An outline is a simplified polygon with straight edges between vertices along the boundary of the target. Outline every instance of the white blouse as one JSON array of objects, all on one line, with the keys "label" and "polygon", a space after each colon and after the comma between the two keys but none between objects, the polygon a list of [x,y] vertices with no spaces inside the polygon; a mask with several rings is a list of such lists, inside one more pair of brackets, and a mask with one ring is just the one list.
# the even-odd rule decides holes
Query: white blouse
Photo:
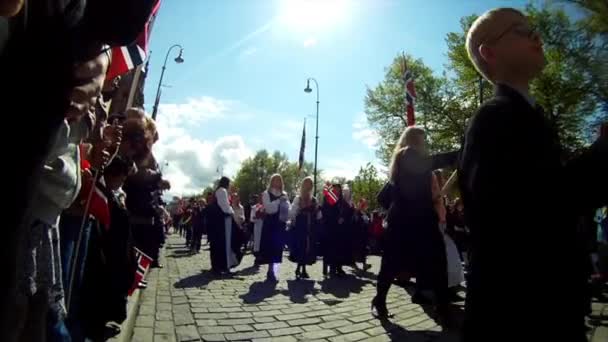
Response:
[{"label": "white blouse", "polygon": [[216,192],[215,194],[217,202],[219,206],[225,214],[228,214],[233,215],[234,211],[229,202],[227,190],[223,188],[219,188]]},{"label": "white blouse", "polygon": [[[295,219],[299,212],[300,208],[300,196],[296,196],[291,206],[289,213],[289,219],[293,222],[291,223],[295,222]],[[317,210],[317,218],[318,220],[322,218],[322,214],[321,210]]]},{"label": "white blouse", "polygon": [[[267,189],[263,194],[263,201],[264,209],[265,213],[271,215],[277,213],[279,210],[280,199],[277,199],[271,202],[270,200],[270,196]],[[276,196],[286,195],[286,193],[278,194],[273,192],[273,195]],[[287,202],[289,206],[290,205],[288,200]]]}]

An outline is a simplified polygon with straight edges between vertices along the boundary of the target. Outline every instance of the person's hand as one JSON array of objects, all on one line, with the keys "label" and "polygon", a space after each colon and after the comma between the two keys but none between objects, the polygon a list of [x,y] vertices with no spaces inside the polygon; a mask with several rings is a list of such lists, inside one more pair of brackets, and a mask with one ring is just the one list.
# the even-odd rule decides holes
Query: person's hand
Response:
[{"label": "person's hand", "polygon": [[92,149],[91,154],[90,162],[92,167],[96,169],[102,169],[106,167],[110,160],[110,155],[103,143],[94,144]]},{"label": "person's hand", "polygon": [[109,125],[104,128],[103,133],[103,137],[107,147],[108,147],[112,150],[115,150],[122,140],[122,126],[114,125]]},{"label": "person's hand", "polygon": [[69,98],[70,102],[70,106],[67,111],[66,118],[69,122],[80,120],[83,116],[87,115],[86,119],[90,121],[92,116],[94,119],[95,108],[95,104],[100,93],[105,79],[106,72],[110,62],[110,58],[108,52],[101,52],[100,54],[88,61],[77,64],[74,68],[73,74],[76,84],[71,93]]}]

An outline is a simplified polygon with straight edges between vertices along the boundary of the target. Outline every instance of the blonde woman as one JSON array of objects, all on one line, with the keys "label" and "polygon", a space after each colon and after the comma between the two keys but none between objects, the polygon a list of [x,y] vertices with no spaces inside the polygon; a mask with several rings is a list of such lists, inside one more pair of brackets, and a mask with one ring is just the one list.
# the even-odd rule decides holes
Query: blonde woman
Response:
[{"label": "blonde woman", "polygon": [[395,148],[390,167],[390,179],[395,189],[387,217],[386,241],[377,284],[377,294],[372,303],[372,308],[378,318],[390,317],[386,305],[386,297],[392,282],[398,274],[405,273],[416,278],[417,293],[411,298],[413,303],[426,304],[429,300],[421,295],[421,290],[429,290],[435,292],[436,303],[442,312],[447,306],[447,280],[445,247],[435,206],[436,200],[433,194],[433,177],[434,159],[427,155],[425,130],[418,127],[409,127],[402,134]]},{"label": "blonde woman", "polygon": [[316,243],[316,235],[317,227],[321,218],[321,212],[317,200],[313,195],[313,181],[311,177],[307,177],[302,180],[300,187],[300,193],[293,201],[289,216],[293,226],[290,232],[291,235],[290,260],[298,265],[295,272],[296,279],[308,279],[309,276],[306,270],[306,265],[313,265],[316,261],[317,256],[315,247]]},{"label": "blonde woman", "polygon": [[260,241],[260,249],[257,258],[257,264],[268,264],[267,280],[272,281],[277,281],[278,266],[282,261],[282,256],[285,243],[286,218],[284,214],[285,210],[289,210],[290,204],[284,189],[284,182],[280,174],[275,174],[271,176],[268,189],[262,195],[263,204],[265,213]]}]

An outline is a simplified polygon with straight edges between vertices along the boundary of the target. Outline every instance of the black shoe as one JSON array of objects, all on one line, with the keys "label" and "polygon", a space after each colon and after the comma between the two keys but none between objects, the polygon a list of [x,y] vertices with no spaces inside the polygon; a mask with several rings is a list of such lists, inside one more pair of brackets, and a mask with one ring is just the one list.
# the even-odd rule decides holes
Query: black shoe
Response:
[{"label": "black shoe", "polygon": [[301,273],[299,267],[297,270],[296,268],[295,275],[296,279],[300,279],[301,277]]},{"label": "black shoe", "polygon": [[157,268],[161,269],[164,268],[164,265],[160,263],[155,262],[155,264],[154,262],[151,266],[151,268]]},{"label": "black shoe", "polygon": [[411,298],[412,303],[420,305],[428,305],[432,304],[432,301],[428,298],[423,295],[419,292],[417,291]]},{"label": "black shoe", "polygon": [[465,298],[461,296],[458,293],[454,292],[453,292],[449,295],[448,300],[449,302],[453,303],[457,302],[461,302],[465,301]]},{"label": "black shoe", "polygon": [[310,277],[306,271],[305,271],[301,274],[301,278],[305,279],[309,279]]},{"label": "black shoe", "polygon": [[345,271],[341,268],[338,268],[335,272],[336,275],[342,277],[346,275]]},{"label": "black shoe", "polygon": [[146,289],[148,285],[146,285],[148,284],[140,281],[138,284],[138,288],[141,289]]},{"label": "black shoe", "polygon": [[381,303],[379,299],[375,296],[371,303],[371,311],[373,316],[378,319],[383,320],[391,317],[393,316],[389,313],[385,302]]}]

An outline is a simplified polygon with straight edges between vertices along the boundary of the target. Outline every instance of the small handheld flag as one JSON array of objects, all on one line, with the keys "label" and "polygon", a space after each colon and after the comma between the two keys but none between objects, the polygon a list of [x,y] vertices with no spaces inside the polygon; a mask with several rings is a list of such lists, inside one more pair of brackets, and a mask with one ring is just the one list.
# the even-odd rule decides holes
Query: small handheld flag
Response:
[{"label": "small handheld flag", "polygon": [[129,296],[133,294],[133,292],[137,289],[139,284],[144,278],[145,274],[153,260],[152,258],[148,256],[140,250],[136,248],[134,248],[136,256],[137,263],[137,267],[135,276],[134,281],[131,288],[128,293]]},{"label": "small handheld flag", "polygon": [[323,189],[323,195],[324,195],[327,202],[332,206],[336,204],[338,200],[338,198],[336,194],[334,193],[332,188],[330,184],[326,184]]}]

